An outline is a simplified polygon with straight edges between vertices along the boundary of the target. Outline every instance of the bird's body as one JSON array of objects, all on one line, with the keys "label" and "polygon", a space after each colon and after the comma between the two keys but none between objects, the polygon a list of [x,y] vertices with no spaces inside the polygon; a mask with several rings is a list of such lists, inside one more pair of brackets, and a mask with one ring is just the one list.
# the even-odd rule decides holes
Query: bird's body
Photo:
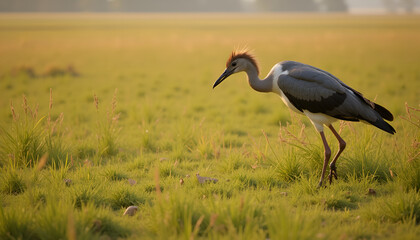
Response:
[{"label": "bird's body", "polygon": [[341,153],[345,149],[346,144],[332,126],[332,123],[338,120],[357,121],[361,121],[369,123],[391,134],[395,133],[394,128],[383,120],[393,121],[393,117],[391,113],[383,107],[364,98],[361,93],[351,88],[336,77],[329,73],[316,67],[293,61],[285,61],[275,64],[264,80],[258,78],[259,73],[258,66],[253,56],[246,52],[242,52],[238,53],[234,52],[227,61],[225,71],[215,83],[213,88],[219,84],[231,74],[243,71],[247,73],[249,84],[255,90],[261,92],[273,92],[279,95],[288,108],[296,112],[306,115],[320,134],[325,148],[324,157],[324,165],[319,185],[321,185],[323,180],[326,168],[331,152],[325,138],[324,131],[324,126],[328,126],[338,140],[340,145],[340,149],[331,162],[329,179],[331,183],[333,175],[336,179],[335,163]]},{"label": "bird's body", "polygon": [[314,126],[318,131],[322,131],[324,125],[330,125],[338,119],[336,119],[326,114],[319,112],[312,112],[306,109],[302,109],[302,107],[296,106],[292,103],[280,87],[279,83],[281,75],[289,75],[289,70],[284,70],[284,64],[289,62],[282,62],[275,65],[267,76],[272,76],[273,82],[273,86],[272,91],[280,96],[285,105],[290,109],[297,113],[306,115],[311,121]]},{"label": "bird's body", "polygon": [[306,115],[311,121],[318,131],[322,131],[325,124],[327,126],[338,120],[357,121],[362,121],[370,123],[385,131],[392,133],[396,131],[383,120],[379,112],[374,108],[376,104],[366,99],[358,92],[354,90],[329,73],[309,65],[291,61],[285,61],[275,65],[268,75],[268,78],[272,79],[273,83],[272,91],[278,94],[289,108],[296,112]]}]

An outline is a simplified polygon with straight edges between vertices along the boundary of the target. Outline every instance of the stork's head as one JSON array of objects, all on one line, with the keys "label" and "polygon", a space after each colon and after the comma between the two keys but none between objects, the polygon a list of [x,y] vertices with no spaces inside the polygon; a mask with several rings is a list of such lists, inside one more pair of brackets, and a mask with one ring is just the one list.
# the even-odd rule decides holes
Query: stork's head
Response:
[{"label": "stork's head", "polygon": [[256,61],[253,55],[252,55],[246,51],[236,52],[235,50],[230,56],[226,63],[226,69],[213,85],[213,89],[214,88],[218,85],[224,80],[231,75],[239,72],[246,71],[249,67],[253,65],[256,69],[258,73],[259,71],[258,66]]}]

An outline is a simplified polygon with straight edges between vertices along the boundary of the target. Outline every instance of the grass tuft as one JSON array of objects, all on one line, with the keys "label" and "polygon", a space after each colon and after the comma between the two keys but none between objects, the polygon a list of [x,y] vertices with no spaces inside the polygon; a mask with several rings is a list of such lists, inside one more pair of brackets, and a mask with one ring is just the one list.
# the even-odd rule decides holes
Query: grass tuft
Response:
[{"label": "grass tuft", "polygon": [[116,88],[112,99],[110,108],[107,112],[105,117],[100,115],[99,106],[99,100],[95,93],[94,98],[94,102],[97,113],[98,118],[97,123],[97,139],[98,147],[97,154],[101,157],[111,157],[117,155],[119,151],[118,146],[118,135],[120,130],[117,125],[118,123],[119,115],[116,111],[117,103],[117,94],[118,90]]},{"label": "grass tuft", "polygon": [[119,181],[129,178],[126,175],[114,169],[106,169],[104,173],[105,178],[110,181]]},{"label": "grass tuft", "polygon": [[389,170],[391,166],[390,161],[383,151],[383,144],[376,135],[379,133],[375,129],[365,128],[362,134],[355,135],[353,141],[350,141],[354,144],[353,148],[357,149],[357,151],[350,151],[346,153],[348,157],[343,157],[340,163],[340,168],[345,173],[342,175],[354,177],[361,179],[369,177],[379,182],[387,182],[391,177]]},{"label": "grass tuft", "polygon": [[125,237],[129,236],[131,232],[127,227],[123,225],[124,221],[115,217],[115,215],[109,213],[109,209],[96,206],[92,204],[88,204],[83,206],[81,210],[77,212],[76,217],[77,222],[76,224],[80,239],[81,238],[89,239],[96,238],[107,238],[116,239]]},{"label": "grass tuft", "polygon": [[177,194],[172,194],[166,199],[162,198],[155,203],[151,210],[151,226],[153,226],[152,233],[158,238],[162,239],[173,238],[184,238],[189,239],[195,236],[202,236],[207,228],[209,223],[209,215],[201,202],[196,202],[189,198],[185,198]]},{"label": "grass tuft", "polygon": [[26,190],[26,186],[22,178],[16,171],[10,170],[7,173],[1,176],[2,180],[2,192],[9,194],[17,195],[22,193]]},{"label": "grass tuft", "polygon": [[112,208],[116,210],[118,209],[125,208],[132,205],[136,205],[143,204],[145,203],[145,199],[137,196],[136,194],[126,188],[123,187],[113,192],[110,197],[110,203]]},{"label": "grass tuft", "polygon": [[320,214],[319,210],[315,210],[312,215],[306,215],[303,209],[299,209],[295,212],[291,212],[286,204],[281,204],[270,212],[266,218],[267,219],[268,239],[292,239],[290,240],[298,239],[315,239],[322,234],[316,234],[321,232],[321,224],[320,220],[315,218],[316,214]]},{"label": "grass tuft", "polygon": [[31,220],[32,218],[31,214],[24,209],[15,209],[6,211],[1,205],[0,208],[0,239],[39,239],[35,231],[34,226]]},{"label": "grass tuft", "polygon": [[276,163],[276,171],[280,179],[287,182],[291,182],[296,181],[296,180],[301,178],[303,174],[304,175],[308,173],[307,172],[303,164],[298,156],[294,151],[290,151],[284,155],[279,162]]},{"label": "grass tuft", "polygon": [[416,224],[420,224],[420,194],[417,192],[412,190],[407,193],[401,192],[383,202],[382,211],[383,217],[394,222],[408,222],[412,220],[416,222]]},{"label": "grass tuft", "polygon": [[330,196],[323,200],[323,203],[326,208],[332,210],[344,210],[353,209],[357,208],[356,199],[351,195],[347,193],[347,194],[330,195]]},{"label": "grass tuft", "polygon": [[256,233],[258,233],[258,229],[262,228],[264,224],[264,216],[263,211],[260,205],[256,205],[253,198],[246,196],[240,196],[242,197],[231,198],[226,202],[222,204],[222,202],[215,200],[212,206],[211,211],[219,216],[215,224],[220,226],[221,225],[226,227],[226,230],[221,229],[221,232],[226,231],[236,234],[247,236],[248,235],[252,236]]},{"label": "grass tuft", "polygon": [[44,139],[45,135],[42,125],[43,118],[38,119],[38,106],[34,107],[30,107],[25,96],[23,96],[22,111],[16,111],[13,105],[10,106],[13,118],[12,124],[9,130],[0,127],[1,139],[0,149],[2,157],[1,165],[8,165],[14,168],[21,167],[29,167],[36,166],[42,155],[46,152]]},{"label": "grass tuft", "polygon": [[92,204],[98,205],[100,201],[99,198],[98,193],[99,189],[92,186],[82,186],[80,187],[75,189],[73,193],[72,192],[73,201],[73,205],[74,207],[79,209],[88,204],[94,203]]},{"label": "grass tuft", "polygon": [[36,232],[40,239],[67,239],[67,234],[68,216],[71,210],[71,206],[67,205],[67,203],[62,201],[58,202],[51,202],[44,207],[38,214],[36,218]]},{"label": "grass tuft", "polygon": [[47,154],[48,160],[43,165],[59,164],[67,160],[69,150],[63,140],[64,133],[60,130],[65,116],[61,113],[57,119],[51,120],[52,100],[52,89],[50,89],[50,100],[48,117],[38,118],[38,105],[31,107],[28,102],[25,96],[23,96],[22,105],[22,109],[16,110],[12,103],[10,107],[13,118],[11,128],[7,130],[1,127],[0,132],[2,133],[0,151],[3,161],[0,160],[0,165],[8,164],[13,167],[36,167],[41,157]]},{"label": "grass tuft", "polygon": [[397,173],[398,180],[406,190],[413,189],[419,192],[420,188],[420,160],[418,159],[412,159],[414,160],[410,161],[401,160],[397,166],[397,170],[396,175]]},{"label": "grass tuft", "polygon": [[47,194],[44,192],[38,189],[30,189],[32,190],[28,191],[28,199],[31,206],[31,207],[38,208],[45,206],[45,205],[47,202]]},{"label": "grass tuft", "polygon": [[53,92],[51,87],[50,89],[49,110],[47,119],[46,124],[46,132],[45,143],[49,159],[48,164],[57,166],[62,164],[63,162],[68,160],[69,148],[64,142],[64,131],[62,131],[62,126],[64,119],[64,115],[62,112],[55,120],[51,117],[53,106]]},{"label": "grass tuft", "polygon": [[398,159],[394,167],[397,180],[407,190],[413,189],[420,192],[420,144],[418,136],[420,135],[420,109],[415,108],[409,106],[406,102],[406,114],[402,116],[404,129],[411,129],[404,131],[404,136],[400,137],[396,142],[400,146],[396,153],[395,158]]}]

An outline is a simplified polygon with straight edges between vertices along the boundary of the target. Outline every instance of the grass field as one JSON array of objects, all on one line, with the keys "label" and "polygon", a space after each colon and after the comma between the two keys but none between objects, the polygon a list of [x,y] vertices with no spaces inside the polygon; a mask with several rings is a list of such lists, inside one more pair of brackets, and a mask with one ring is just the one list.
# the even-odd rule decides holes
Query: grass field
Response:
[{"label": "grass field", "polygon": [[[81,15],[0,14],[0,239],[240,239],[417,239],[420,233],[420,16],[289,15],[158,15]],[[213,91],[212,85],[225,68],[225,61],[235,47],[248,47],[254,50],[264,75],[280,60],[294,60],[304,62],[327,70],[366,96],[391,110],[396,119],[392,123],[398,133],[392,136],[373,127],[359,123],[336,123],[348,145],[337,164],[339,179],[325,188],[316,188],[322,165],[323,150],[319,135],[305,118],[290,112],[276,95],[256,93],[249,87],[244,74],[233,76]],[[135,216],[122,215],[129,205],[139,206]],[[199,183],[197,175],[219,179],[216,183]],[[326,133],[333,151],[337,150],[337,143],[331,132]]]}]

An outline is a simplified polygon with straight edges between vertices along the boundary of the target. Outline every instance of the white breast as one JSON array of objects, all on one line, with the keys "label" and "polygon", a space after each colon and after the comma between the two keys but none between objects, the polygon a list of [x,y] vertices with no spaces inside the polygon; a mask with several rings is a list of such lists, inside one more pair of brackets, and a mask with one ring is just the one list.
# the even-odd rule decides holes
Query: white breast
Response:
[{"label": "white breast", "polygon": [[285,95],[278,85],[278,79],[280,75],[287,75],[289,72],[287,70],[283,71],[282,66],[279,62],[278,64],[274,65],[272,69],[270,71],[268,75],[272,75],[273,77],[273,84],[272,91],[280,96],[282,100],[286,105],[289,109],[291,109],[296,112],[302,114],[302,112],[301,112],[293,106],[293,105]]}]

